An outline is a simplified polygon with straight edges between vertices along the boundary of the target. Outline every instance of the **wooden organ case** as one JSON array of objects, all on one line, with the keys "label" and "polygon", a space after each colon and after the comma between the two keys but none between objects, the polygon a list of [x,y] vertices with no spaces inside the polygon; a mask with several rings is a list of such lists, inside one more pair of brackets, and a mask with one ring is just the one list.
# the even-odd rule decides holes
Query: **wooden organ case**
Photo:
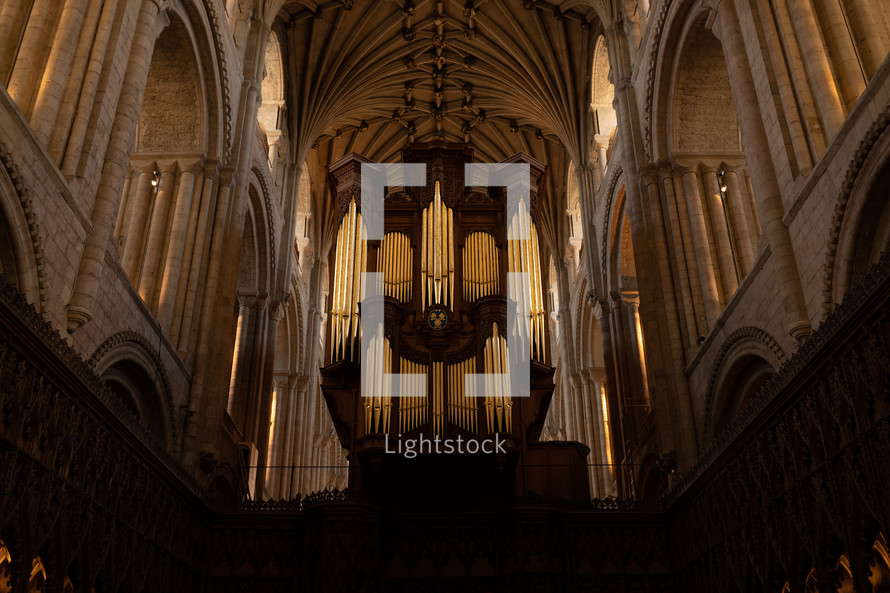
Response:
[{"label": "wooden organ case", "polygon": [[[554,388],[546,307],[548,257],[534,223],[542,198],[546,167],[526,155],[519,154],[504,162],[530,165],[529,215],[524,215],[529,241],[507,241],[506,188],[465,188],[464,168],[472,159],[472,149],[462,144],[411,144],[402,153],[402,162],[426,164],[426,186],[385,189],[383,240],[366,241],[361,221],[361,164],[370,161],[352,153],[329,166],[329,183],[338,208],[339,228],[331,256],[325,363],[322,369],[322,390],[342,444],[350,460],[349,487],[392,501],[445,501],[500,500],[529,493],[568,499],[589,499],[585,446],[576,443],[538,442]],[[423,375],[427,397],[362,397],[360,386],[360,305],[363,295],[362,272],[383,273],[384,322],[383,362],[389,373]],[[506,368],[508,271],[527,271],[531,280],[529,309],[531,358],[530,397],[512,397]],[[487,373],[507,380],[487,380],[486,397],[466,397],[464,374]],[[473,452],[470,440],[481,447]]]}]

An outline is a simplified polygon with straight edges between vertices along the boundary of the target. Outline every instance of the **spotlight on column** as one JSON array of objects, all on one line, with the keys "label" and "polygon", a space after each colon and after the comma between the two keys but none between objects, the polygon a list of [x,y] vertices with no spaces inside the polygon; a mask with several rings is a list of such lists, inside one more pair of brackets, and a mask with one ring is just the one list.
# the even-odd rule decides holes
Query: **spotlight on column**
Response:
[{"label": "spotlight on column", "polygon": [[727,185],[725,181],[725,172],[722,168],[718,173],[718,180],[719,186],[721,193],[725,193],[727,190]]},{"label": "spotlight on column", "polygon": [[152,187],[156,187],[159,185],[160,173],[156,170],[154,170],[151,182]]}]

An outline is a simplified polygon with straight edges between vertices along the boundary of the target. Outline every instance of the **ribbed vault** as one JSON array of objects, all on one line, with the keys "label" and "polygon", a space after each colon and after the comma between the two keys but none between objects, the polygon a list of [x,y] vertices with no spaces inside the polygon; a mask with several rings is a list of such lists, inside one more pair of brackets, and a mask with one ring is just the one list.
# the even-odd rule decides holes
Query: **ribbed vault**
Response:
[{"label": "ribbed vault", "polygon": [[299,163],[305,161],[314,180],[324,179],[324,166],[353,151],[380,163],[397,161],[406,142],[438,139],[468,143],[474,148],[477,161],[500,161],[522,150],[549,166],[548,195],[561,204],[569,161],[586,162],[591,129],[590,122],[590,79],[594,45],[601,26],[592,6],[575,0],[559,3],[501,0],[432,0],[413,2],[406,0],[370,2],[287,2],[278,13],[275,26],[281,36],[287,73],[287,117],[292,153]]}]

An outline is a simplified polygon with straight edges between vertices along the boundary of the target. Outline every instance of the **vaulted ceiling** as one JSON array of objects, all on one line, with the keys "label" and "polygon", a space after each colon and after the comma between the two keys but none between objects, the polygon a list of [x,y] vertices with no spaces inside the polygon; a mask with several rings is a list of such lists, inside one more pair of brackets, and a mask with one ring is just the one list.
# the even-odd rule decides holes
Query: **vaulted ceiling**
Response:
[{"label": "vaulted ceiling", "polygon": [[555,177],[564,182],[569,160],[586,159],[590,135],[590,81],[594,44],[602,26],[589,3],[568,0],[557,4],[525,0],[403,0],[357,1],[339,0],[319,4],[311,1],[287,2],[279,13],[273,31],[280,41],[284,61],[287,117],[292,152],[299,162],[306,161],[315,180],[324,178],[324,166],[353,151],[377,162],[399,161],[399,151],[410,141],[441,140],[470,143],[479,162],[498,162],[522,150],[550,167],[551,194],[565,189],[551,186]]}]

